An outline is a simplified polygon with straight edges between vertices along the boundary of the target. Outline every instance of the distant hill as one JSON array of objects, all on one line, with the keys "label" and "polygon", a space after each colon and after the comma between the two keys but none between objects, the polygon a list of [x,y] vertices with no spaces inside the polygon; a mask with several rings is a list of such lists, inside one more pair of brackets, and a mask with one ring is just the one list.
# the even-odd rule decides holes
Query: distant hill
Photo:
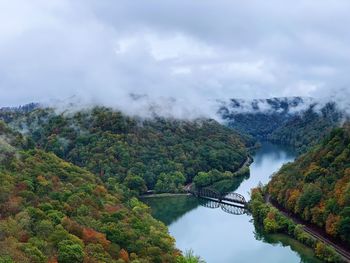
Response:
[{"label": "distant hill", "polygon": [[21,106],[15,107],[0,107],[0,119],[1,119],[8,123],[16,119],[24,114],[28,113],[36,109],[40,108],[40,104],[38,103],[30,103]]},{"label": "distant hill", "polygon": [[245,100],[232,99],[227,103],[222,103],[218,113],[223,119],[229,127],[233,128],[241,132],[246,133],[260,140],[268,140],[294,146],[301,152],[305,151],[327,135],[333,128],[340,125],[344,116],[342,112],[337,108],[335,103],[330,102],[325,104],[321,104],[310,98],[292,97],[290,98],[277,98],[267,99]]},{"label": "distant hill", "polygon": [[24,113],[29,112],[40,107],[40,104],[38,103],[31,103],[16,107],[0,107],[0,112],[13,112]]}]

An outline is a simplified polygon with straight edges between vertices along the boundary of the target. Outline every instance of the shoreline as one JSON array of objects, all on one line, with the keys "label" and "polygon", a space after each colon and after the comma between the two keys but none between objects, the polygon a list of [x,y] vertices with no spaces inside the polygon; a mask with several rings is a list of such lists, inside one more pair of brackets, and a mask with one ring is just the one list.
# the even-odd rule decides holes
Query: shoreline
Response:
[{"label": "shoreline", "polygon": [[[249,204],[255,224],[261,225],[266,233],[278,233],[285,234],[291,238],[300,242],[314,251],[316,257],[326,262],[350,262],[350,252],[348,247],[338,240],[331,238],[321,231],[308,223],[301,220],[301,219],[282,208],[272,200],[270,200],[270,196],[264,192],[263,188],[254,188],[252,194]],[[332,261],[328,261],[331,257]]]},{"label": "shoreline", "polygon": [[190,196],[193,194],[189,193],[160,193],[158,194],[154,194],[142,195],[138,197],[141,198],[149,198],[164,197],[181,196]]},{"label": "shoreline", "polygon": [[342,256],[345,261],[350,262],[350,252],[348,248],[346,248],[344,244],[338,240],[329,236],[323,232],[323,230],[318,228],[318,227],[308,222],[306,222],[300,219],[295,215],[289,213],[283,208],[271,200],[269,196],[267,196],[265,200],[266,203],[269,204],[275,208],[286,217],[290,219],[296,224],[302,225],[303,226],[303,230],[311,235],[315,238],[327,244],[333,248],[338,254]]},{"label": "shoreline", "polygon": [[[191,189],[194,183],[192,182],[188,184],[183,186],[184,193],[162,193],[156,194],[158,193],[144,194],[140,195],[139,198],[149,198],[162,197],[181,196],[188,196],[192,195],[190,192]],[[236,175],[244,169],[248,167],[249,168],[250,166],[254,161],[253,157],[249,155],[247,157],[241,165],[237,170],[238,171],[233,172],[233,175]]]}]

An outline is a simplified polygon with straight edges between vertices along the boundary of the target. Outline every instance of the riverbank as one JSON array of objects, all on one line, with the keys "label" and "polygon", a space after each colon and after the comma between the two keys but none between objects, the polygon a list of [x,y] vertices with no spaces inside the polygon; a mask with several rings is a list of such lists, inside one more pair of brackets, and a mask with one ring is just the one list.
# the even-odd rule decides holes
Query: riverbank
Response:
[{"label": "riverbank", "polygon": [[281,210],[270,202],[269,197],[265,195],[263,189],[259,188],[255,188],[252,192],[251,200],[249,206],[253,216],[255,224],[261,225],[266,233],[282,233],[294,238],[300,242],[313,249],[317,257],[326,262],[350,262],[350,253],[342,247],[336,244],[313,229],[305,225],[298,219],[289,215],[287,212]]},{"label": "riverbank", "polygon": [[[249,167],[252,162],[253,162],[253,158],[252,157],[248,155],[247,157],[237,170],[235,172],[234,171],[230,177],[224,177],[214,182],[213,181],[211,185],[207,185],[206,187],[210,187],[212,185],[221,181],[235,179],[235,178],[243,176],[249,173]],[[141,195],[140,198],[146,198],[176,196],[181,196],[190,195],[191,189],[192,191],[195,184],[192,182],[184,186],[183,187],[183,192],[175,193],[155,193],[154,190],[149,190],[148,193],[144,194]]]},{"label": "riverbank", "polygon": [[[189,196],[162,197],[160,198],[147,198],[143,200],[152,208],[152,215],[167,225],[170,233],[176,240],[176,247],[183,251],[190,248],[208,263],[229,263],[233,262],[248,263],[254,262],[269,263],[279,263],[283,262],[294,263],[323,263],[314,256],[313,250],[308,247],[284,234],[273,235],[261,233],[257,234],[257,230],[252,223],[252,214],[235,215],[229,214],[219,209],[209,208],[196,198]],[[225,192],[234,192],[242,194],[246,199],[250,200],[250,190],[260,184],[266,184],[270,179],[270,175],[279,170],[282,165],[293,160],[296,156],[292,148],[264,142],[259,149],[252,156],[254,161],[249,167],[251,177],[235,178],[221,182],[225,185],[231,184],[231,187],[225,189]]]},{"label": "riverbank", "polygon": [[300,219],[296,216],[292,214],[287,211],[282,207],[275,202],[273,202],[267,194],[265,199],[267,203],[268,203],[277,209],[285,216],[290,218],[297,224],[303,225],[303,230],[305,231],[316,238],[326,243],[331,246],[341,255],[348,261],[350,262],[350,251],[347,250],[345,245],[326,234],[322,229],[316,226],[304,221]]},{"label": "riverbank", "polygon": [[188,193],[161,193],[157,194],[153,194],[141,195],[140,198],[142,199],[147,198],[162,197],[166,197],[183,196],[189,196],[192,194]]}]

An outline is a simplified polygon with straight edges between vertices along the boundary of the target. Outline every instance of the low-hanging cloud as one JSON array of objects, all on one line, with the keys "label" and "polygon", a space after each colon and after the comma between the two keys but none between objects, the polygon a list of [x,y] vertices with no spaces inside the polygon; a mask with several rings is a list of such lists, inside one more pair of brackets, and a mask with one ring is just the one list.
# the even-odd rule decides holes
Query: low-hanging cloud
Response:
[{"label": "low-hanging cloud", "polygon": [[[152,0],[143,2],[126,0],[32,0],[0,1],[0,105],[7,106],[37,101],[63,100],[74,95],[86,103],[103,104],[117,107],[131,114],[144,111],[148,104],[157,101],[155,108],[166,109],[165,115],[185,116],[213,115],[212,103],[215,99],[238,98],[263,98],[281,96],[308,96],[338,100],[345,108],[348,104],[346,97],[349,93],[350,37],[348,26],[350,22],[350,2],[345,0],[269,1],[246,1],[226,0],[212,1]],[[147,99],[139,100],[130,99],[130,94],[145,94]]]}]

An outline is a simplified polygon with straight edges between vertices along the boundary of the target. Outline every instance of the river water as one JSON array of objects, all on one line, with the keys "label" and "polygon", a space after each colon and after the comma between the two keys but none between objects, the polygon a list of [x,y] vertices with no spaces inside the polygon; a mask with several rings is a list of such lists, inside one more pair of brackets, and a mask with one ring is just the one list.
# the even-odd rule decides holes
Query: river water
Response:
[{"label": "river water", "polygon": [[[184,251],[192,249],[196,255],[200,255],[207,263],[230,263],[234,262],[241,263],[253,263],[257,262],[262,263],[297,263],[301,262],[310,263],[321,263],[314,256],[313,252],[298,242],[284,235],[265,235],[255,228],[251,216],[246,214],[240,215],[234,215],[224,212],[221,208],[211,209],[200,205],[196,198],[187,196],[179,196],[175,197],[162,197],[145,199],[146,204],[151,205],[153,216],[162,221],[169,227],[170,234],[176,239],[176,245],[180,250]],[[232,191],[239,193],[245,196],[246,200],[249,200],[249,193],[250,189],[257,186],[260,182],[266,184],[269,180],[270,176],[280,168],[285,163],[292,161],[296,156],[292,149],[279,145],[267,143],[263,143],[261,148],[253,155],[254,161],[250,167],[250,177],[238,182],[232,186]]]}]

